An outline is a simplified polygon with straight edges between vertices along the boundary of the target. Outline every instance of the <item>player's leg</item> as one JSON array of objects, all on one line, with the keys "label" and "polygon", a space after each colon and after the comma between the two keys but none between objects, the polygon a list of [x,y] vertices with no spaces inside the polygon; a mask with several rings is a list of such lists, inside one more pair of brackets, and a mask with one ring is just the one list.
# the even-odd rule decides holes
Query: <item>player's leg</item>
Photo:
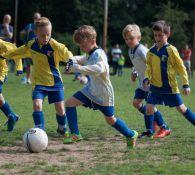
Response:
[{"label": "player's leg", "polygon": [[1,111],[5,114],[8,119],[6,123],[7,125],[7,131],[11,131],[13,130],[16,123],[20,118],[17,114],[14,113],[10,106],[8,102],[6,102],[2,94],[2,86],[3,84],[0,80],[0,107]]},{"label": "player's leg", "polygon": [[35,90],[32,92],[33,106],[34,111],[32,115],[33,117],[34,123],[34,127],[36,127],[44,130],[45,128],[44,118],[44,114],[42,110],[42,107],[43,101],[46,95],[47,95],[46,92],[45,92],[41,90]]},{"label": "player's leg", "polygon": [[127,147],[129,148],[133,148],[135,146],[137,137],[138,137],[138,133],[135,131],[130,129],[124,121],[118,117],[116,118],[114,115],[114,106],[101,106],[97,104],[93,103],[93,105],[95,108],[100,110],[103,114],[107,123],[110,125],[123,135],[127,138]]},{"label": "player's leg", "polygon": [[76,107],[84,104],[82,103],[84,102],[80,101],[80,98],[83,99],[83,96],[81,92],[79,90],[78,92],[73,95],[73,96],[66,100],[65,104],[66,108],[66,115],[69,127],[71,134],[64,138],[64,144],[66,144],[76,142],[82,140],[82,136],[81,135],[78,127],[77,112]]},{"label": "player's leg", "polygon": [[56,91],[52,91],[48,92],[48,100],[49,104],[50,104],[54,103],[56,112],[56,120],[58,124],[57,128],[57,132],[62,135],[64,135],[66,132],[66,117],[64,103],[64,90],[63,89]]},{"label": "player's leg", "polygon": [[183,104],[181,104],[181,105],[176,107],[177,110],[190,122],[194,125],[195,125],[195,114],[188,108]]}]

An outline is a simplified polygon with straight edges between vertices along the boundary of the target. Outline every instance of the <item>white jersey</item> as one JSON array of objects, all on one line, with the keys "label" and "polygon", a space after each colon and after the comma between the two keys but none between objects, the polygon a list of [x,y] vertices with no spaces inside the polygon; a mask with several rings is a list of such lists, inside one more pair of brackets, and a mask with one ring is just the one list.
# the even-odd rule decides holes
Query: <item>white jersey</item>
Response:
[{"label": "white jersey", "polygon": [[121,49],[117,48],[112,48],[111,55],[112,53],[112,61],[117,62],[119,58],[120,58],[122,53]]},{"label": "white jersey", "polygon": [[75,72],[79,72],[81,73],[89,76],[89,80],[88,82],[81,91],[82,93],[94,102],[102,106],[114,106],[114,93],[112,85],[110,80],[109,67],[107,57],[105,53],[101,48],[97,48],[90,53],[88,58],[76,56],[74,57],[76,61],[73,65],[72,70]]},{"label": "white jersey", "polygon": [[143,88],[143,79],[145,78],[146,62],[146,55],[148,51],[148,50],[144,45],[140,44],[139,44],[133,49],[130,48],[128,54],[129,52],[129,56],[134,67],[134,70],[138,73],[139,83],[139,88],[145,91],[147,90]]}]

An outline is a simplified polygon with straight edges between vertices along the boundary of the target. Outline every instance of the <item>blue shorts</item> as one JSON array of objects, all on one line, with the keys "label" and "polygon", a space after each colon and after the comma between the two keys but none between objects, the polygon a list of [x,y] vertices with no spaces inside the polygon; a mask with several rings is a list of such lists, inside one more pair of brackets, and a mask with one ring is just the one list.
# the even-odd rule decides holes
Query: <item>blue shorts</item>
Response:
[{"label": "blue shorts", "polygon": [[183,102],[180,94],[159,94],[151,92],[151,93],[148,94],[148,96],[147,103],[150,104],[156,105],[157,104],[164,104],[166,106],[172,107],[181,106],[179,105],[183,104]]},{"label": "blue shorts", "polygon": [[48,100],[49,104],[57,102],[64,101],[64,90],[62,89],[63,90],[53,91],[48,91],[39,89],[37,90],[33,90],[32,94],[32,98],[33,100],[36,99],[43,99],[43,101],[45,97],[48,96]]},{"label": "blue shorts", "polygon": [[145,91],[139,88],[138,87],[135,91],[134,99],[145,99],[147,102],[148,92],[149,91]]},{"label": "blue shorts", "polygon": [[3,83],[4,82],[0,81],[0,93],[2,93],[2,89]]},{"label": "blue shorts", "polygon": [[92,100],[87,97],[80,91],[76,92],[73,96],[74,97],[83,103],[83,106],[91,108],[94,110],[99,110],[106,116],[113,116],[114,114],[114,106],[102,106],[98,104],[93,102]]}]

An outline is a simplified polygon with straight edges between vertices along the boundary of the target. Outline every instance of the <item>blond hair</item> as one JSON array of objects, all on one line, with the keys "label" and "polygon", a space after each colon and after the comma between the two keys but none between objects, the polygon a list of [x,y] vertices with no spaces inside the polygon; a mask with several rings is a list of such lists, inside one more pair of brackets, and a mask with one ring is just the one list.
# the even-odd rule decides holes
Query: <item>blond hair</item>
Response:
[{"label": "blond hair", "polygon": [[135,24],[128,24],[123,30],[122,35],[123,33],[123,38],[125,38],[125,37],[128,33],[132,33],[130,34],[134,37],[141,37],[141,34],[139,26]]},{"label": "blond hair", "polygon": [[52,26],[50,20],[48,18],[44,17],[40,17],[35,23],[35,30],[36,30],[40,27],[41,27],[50,26],[48,25]]},{"label": "blond hair", "polygon": [[79,44],[83,42],[88,41],[95,40],[97,36],[97,34],[95,28],[92,26],[86,25],[84,25],[80,27],[76,30],[74,32],[73,38],[75,42]]}]

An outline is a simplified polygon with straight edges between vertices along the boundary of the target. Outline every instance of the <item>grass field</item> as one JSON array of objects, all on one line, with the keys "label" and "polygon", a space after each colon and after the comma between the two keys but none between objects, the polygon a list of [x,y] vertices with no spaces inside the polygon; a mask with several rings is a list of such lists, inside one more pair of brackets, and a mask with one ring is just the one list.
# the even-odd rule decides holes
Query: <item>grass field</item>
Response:
[{"label": "grass field", "polygon": [[[9,74],[8,82],[3,87],[3,93],[5,98],[16,112],[22,117],[13,133],[8,133],[3,125],[7,118],[1,112],[0,121],[0,175],[7,174],[58,174],[95,175],[99,174],[108,175],[175,175],[195,175],[195,128],[189,123],[174,109],[166,107],[158,107],[164,115],[166,121],[172,130],[172,134],[166,138],[159,140],[150,140],[148,139],[138,140],[137,146],[134,150],[126,151],[124,139],[112,128],[107,125],[100,112],[86,109],[82,107],[78,107],[79,124],[80,130],[84,138],[82,142],[70,145],[63,145],[61,137],[56,134],[56,126],[54,106],[48,104],[46,99],[44,105],[44,109],[46,124],[46,131],[49,137],[49,145],[47,150],[41,153],[33,154],[26,152],[22,145],[22,136],[24,132],[33,126],[32,114],[31,87],[28,85],[21,85],[19,77]],[[125,73],[123,77],[111,77],[115,93],[116,115],[124,119],[131,128],[142,132],[144,128],[143,116],[134,109],[131,104],[136,85],[129,82],[129,69],[125,69]],[[83,87],[77,82],[72,82],[73,75],[63,75],[65,87],[65,94],[66,98],[70,97],[73,93]],[[183,98],[185,104],[195,111],[195,80],[191,80],[192,95]]]}]

